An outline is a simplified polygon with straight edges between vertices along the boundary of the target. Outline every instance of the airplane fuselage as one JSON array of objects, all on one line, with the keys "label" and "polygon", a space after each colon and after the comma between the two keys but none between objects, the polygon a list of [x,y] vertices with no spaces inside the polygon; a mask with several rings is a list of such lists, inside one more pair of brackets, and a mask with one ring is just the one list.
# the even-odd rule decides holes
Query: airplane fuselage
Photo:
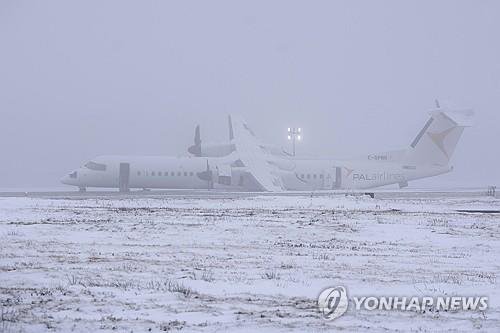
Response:
[{"label": "airplane fuselage", "polygon": [[207,159],[192,157],[184,158],[156,156],[104,156],[97,158],[74,171],[60,180],[65,184],[77,186],[81,188],[91,187],[110,188],[120,188],[120,181],[127,182],[128,188],[153,188],[176,189],[200,189],[207,188],[207,181],[198,176],[199,173],[206,171],[206,163]]},{"label": "airplane fuselage", "polygon": [[[92,187],[111,188],[194,189],[221,188],[237,190],[253,190],[258,189],[252,179],[251,174],[246,171],[244,166],[228,166],[226,158],[185,157],[143,156],[103,156],[97,158],[61,179],[63,183],[83,188]],[[392,184],[398,184],[403,187],[408,181],[441,174],[450,171],[449,166],[410,166],[392,162],[365,160],[350,161],[344,160],[304,159],[288,159],[282,161],[280,177],[286,190],[308,191],[313,190],[354,189],[365,189]],[[211,177],[207,178],[207,170],[211,173]]]}]

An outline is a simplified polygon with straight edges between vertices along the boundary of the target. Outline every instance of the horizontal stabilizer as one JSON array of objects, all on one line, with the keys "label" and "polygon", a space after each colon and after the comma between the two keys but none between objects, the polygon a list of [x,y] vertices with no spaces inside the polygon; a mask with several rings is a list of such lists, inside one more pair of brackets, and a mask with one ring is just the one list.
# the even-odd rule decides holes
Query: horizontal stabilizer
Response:
[{"label": "horizontal stabilizer", "polygon": [[434,110],[436,111],[431,111],[431,116],[435,116],[439,114],[441,114],[447,118],[455,124],[455,126],[468,127],[472,126],[473,124],[473,118],[474,114],[473,110],[458,110],[450,111]]},{"label": "horizontal stabilizer", "polygon": [[408,164],[413,165],[423,164],[444,166],[448,164],[452,156],[465,127],[472,126],[473,110],[464,110],[452,111],[444,109],[437,109],[430,112],[431,117],[424,126],[412,142],[407,152],[405,160]]}]

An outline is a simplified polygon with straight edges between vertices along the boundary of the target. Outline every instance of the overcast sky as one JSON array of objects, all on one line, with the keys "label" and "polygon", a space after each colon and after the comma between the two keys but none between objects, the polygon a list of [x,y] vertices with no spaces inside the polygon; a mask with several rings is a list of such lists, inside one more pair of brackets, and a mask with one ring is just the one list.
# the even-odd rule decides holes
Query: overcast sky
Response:
[{"label": "overcast sky", "polygon": [[60,177],[95,156],[105,154],[181,155],[192,142],[195,124],[201,124],[203,141],[227,140],[226,114],[233,113],[243,116],[263,141],[286,146],[286,127],[296,125],[304,128],[304,140],[298,148],[298,153],[331,156],[357,155],[369,152],[408,147],[426,120],[436,97],[450,107],[475,109],[475,126],[465,132],[453,158],[455,172],[436,178],[433,182],[485,185],[499,183],[500,77],[500,1],[372,1],[59,1],[4,1],[0,1],[0,188],[59,186]]}]

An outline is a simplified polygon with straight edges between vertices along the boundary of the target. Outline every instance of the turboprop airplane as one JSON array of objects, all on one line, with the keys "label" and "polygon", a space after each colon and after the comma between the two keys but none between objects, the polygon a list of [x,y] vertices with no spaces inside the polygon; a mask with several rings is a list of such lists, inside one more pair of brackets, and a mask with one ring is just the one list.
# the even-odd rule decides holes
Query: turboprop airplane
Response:
[{"label": "turboprop airplane", "polygon": [[[220,149],[213,156],[197,157],[129,156],[104,156],[98,157],[62,178],[64,184],[78,186],[82,191],[89,187],[118,188],[122,191],[127,191],[131,188],[193,189],[219,189],[255,191],[358,189],[365,189],[397,183],[401,187],[407,186],[409,181],[439,175],[451,171],[450,159],[465,128],[471,125],[472,110],[450,111],[439,107],[429,113],[432,115],[407,149],[370,154],[364,157],[347,160],[331,159],[308,159],[292,158],[284,153],[278,153],[261,144],[250,128],[243,120],[233,117],[230,128],[230,148],[223,154]],[[204,153],[209,156],[210,151]]]}]

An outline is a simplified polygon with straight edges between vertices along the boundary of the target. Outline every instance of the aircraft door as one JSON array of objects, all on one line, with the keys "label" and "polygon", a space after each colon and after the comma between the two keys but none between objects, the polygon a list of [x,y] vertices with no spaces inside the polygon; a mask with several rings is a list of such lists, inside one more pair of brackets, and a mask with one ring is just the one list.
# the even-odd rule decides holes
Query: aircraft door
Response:
[{"label": "aircraft door", "polygon": [[128,163],[120,163],[119,168],[119,191],[122,192],[129,192],[130,171],[130,164]]},{"label": "aircraft door", "polygon": [[331,171],[327,170],[323,170],[321,179],[322,181],[321,188],[326,190],[331,189],[333,185],[332,180],[332,176]]},{"label": "aircraft door", "polygon": [[334,189],[340,189],[342,186],[342,168],[340,167],[335,167],[335,178]]},{"label": "aircraft door", "polygon": [[228,165],[222,165],[217,168],[218,172],[218,182],[219,184],[228,185],[228,186],[231,185],[232,173],[231,167]]}]

